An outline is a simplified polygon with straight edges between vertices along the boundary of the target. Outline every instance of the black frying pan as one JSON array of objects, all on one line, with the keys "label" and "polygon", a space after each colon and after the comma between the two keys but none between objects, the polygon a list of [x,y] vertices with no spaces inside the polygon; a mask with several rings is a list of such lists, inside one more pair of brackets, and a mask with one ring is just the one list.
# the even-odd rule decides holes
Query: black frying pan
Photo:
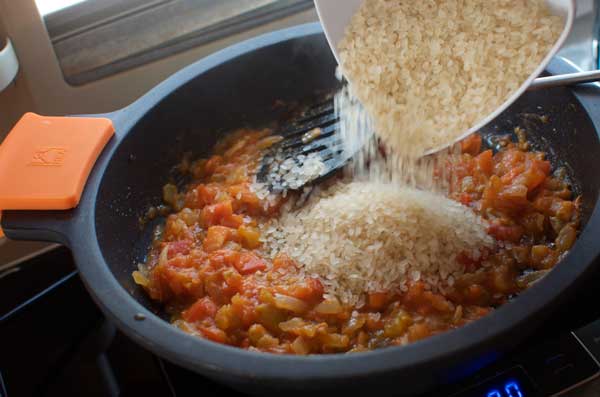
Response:
[{"label": "black frying pan", "polygon": [[[138,261],[142,261],[151,240],[151,225],[140,232],[138,218],[148,206],[160,202],[161,187],[169,179],[171,167],[180,160],[183,152],[191,150],[195,156],[206,155],[223,132],[243,126],[262,126],[280,116],[271,108],[275,100],[293,102],[336,87],[335,63],[319,24],[309,24],[261,36],[221,51],[180,71],[127,108],[104,116],[113,120],[116,131],[93,167],[78,207],[67,211],[7,211],[3,213],[2,225],[9,238],[52,241],[65,244],[72,249],[82,278],[95,301],[112,321],[133,340],[166,359],[247,392],[261,393],[351,390],[365,394],[392,389],[396,395],[409,395],[428,389],[437,384],[473,372],[528,335],[591,273],[599,253],[600,215],[597,205],[600,177],[594,167],[600,155],[600,87],[592,85],[571,90],[563,88],[527,93],[491,126],[488,131],[504,133],[524,123],[524,114],[541,113],[549,116],[550,124],[533,123],[527,127],[534,142],[566,165],[583,198],[585,227],[569,255],[546,277],[517,298],[483,319],[456,330],[403,347],[390,347],[372,352],[302,357],[256,353],[218,344],[186,334],[169,324],[161,317],[130,276]],[[548,69],[551,74],[572,72],[575,68],[557,58]]]}]

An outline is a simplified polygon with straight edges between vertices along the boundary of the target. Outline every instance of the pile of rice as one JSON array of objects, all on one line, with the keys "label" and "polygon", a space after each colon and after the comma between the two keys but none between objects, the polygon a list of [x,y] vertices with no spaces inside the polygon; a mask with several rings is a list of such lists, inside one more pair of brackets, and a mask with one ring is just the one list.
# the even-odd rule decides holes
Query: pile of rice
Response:
[{"label": "pile of rice", "polygon": [[486,232],[487,224],[469,209],[442,196],[422,191],[370,182],[337,183],[325,190],[315,189],[306,202],[295,209],[283,209],[281,217],[261,226],[263,248],[271,258],[281,251],[290,256],[303,266],[304,274],[318,277],[323,282],[327,294],[335,296],[345,304],[361,306],[364,302],[366,292],[405,291],[410,281],[423,280],[433,286],[443,283],[452,285],[453,278],[465,271],[456,260],[457,254],[466,253],[473,258],[477,258],[484,247],[493,247],[494,241]]},{"label": "pile of rice", "polygon": [[562,17],[552,15],[544,0],[365,0],[349,25],[344,38],[338,46],[342,73],[350,81],[351,95],[358,98],[374,121],[376,132],[394,150],[405,155],[420,155],[428,149],[447,145],[489,115],[510,97],[540,64],[558,39],[563,27]]},{"label": "pile of rice", "polygon": [[[477,260],[484,249],[493,249],[495,242],[487,233],[488,224],[470,209],[441,195],[412,188],[443,191],[446,166],[455,154],[449,152],[420,160],[426,150],[447,145],[490,114],[511,96],[538,66],[558,39],[563,26],[561,17],[551,15],[544,0],[365,0],[351,22],[339,47],[341,71],[350,83],[335,97],[336,111],[340,119],[339,135],[354,162],[348,169],[354,182],[336,182],[328,188],[305,191],[282,208],[280,217],[260,225],[264,254],[271,257],[283,252],[296,260],[306,276],[319,277],[328,295],[337,297],[344,304],[362,306],[368,293],[386,291],[405,292],[410,283],[421,280],[434,290],[441,290],[466,271],[456,258],[463,253]],[[325,171],[308,160],[309,168],[285,163],[273,173],[278,184],[294,189]],[[382,153],[374,133],[393,151]],[[255,191],[270,195],[264,186],[258,186]]]}]

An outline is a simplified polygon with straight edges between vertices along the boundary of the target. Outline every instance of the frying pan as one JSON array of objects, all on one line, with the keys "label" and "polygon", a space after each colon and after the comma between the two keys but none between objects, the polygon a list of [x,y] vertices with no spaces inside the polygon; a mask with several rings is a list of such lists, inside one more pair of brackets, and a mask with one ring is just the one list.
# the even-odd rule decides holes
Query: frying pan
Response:
[{"label": "frying pan", "polygon": [[[68,210],[19,208],[18,199],[12,209],[4,207],[2,225],[8,238],[52,241],[64,244],[72,250],[81,276],[90,294],[109,319],[133,340],[161,357],[245,392],[258,394],[350,392],[354,395],[393,390],[395,395],[412,395],[470,374],[490,362],[534,331],[549,314],[569,298],[593,271],[599,254],[600,214],[597,203],[600,180],[594,166],[600,155],[600,86],[590,85],[573,90],[562,88],[527,93],[485,130],[490,133],[504,133],[525,122],[530,114],[546,114],[551,122],[547,124],[532,122],[527,127],[534,145],[549,152],[551,157],[566,166],[576,189],[583,197],[584,228],[577,242],[566,258],[542,280],[492,314],[467,326],[402,347],[393,347],[362,353],[298,357],[251,352],[218,344],[186,334],[169,324],[132,279],[131,273],[143,259],[151,240],[152,225],[140,230],[138,218],[148,206],[159,203],[162,185],[170,179],[172,166],[180,162],[183,152],[192,151],[194,156],[207,155],[214,144],[226,131],[244,126],[263,126],[280,116],[272,106],[276,99],[290,103],[337,88],[334,71],[336,64],[319,24],[314,23],[267,34],[223,50],[178,72],[131,105],[113,113],[98,116],[107,141],[91,169],[80,198],[55,202],[52,207],[77,206]],[[552,74],[572,72],[576,69],[563,59],[554,59],[547,69]],[[5,179],[14,167],[6,161],[6,140],[0,150],[0,179]],[[36,145],[30,143],[20,152],[24,159],[35,153]],[[54,162],[67,162],[75,150],[67,148]],[[25,164],[39,172],[61,169],[60,164],[46,167]],[[7,185],[1,185],[0,197],[7,198]],[[9,136],[22,133],[18,124]],[[11,186],[22,186],[23,180],[15,180]],[[79,116],[66,121],[82,122]],[[41,202],[31,201],[28,206],[38,206]],[[47,125],[56,119],[41,119]],[[107,132],[114,125],[114,136]]]}]

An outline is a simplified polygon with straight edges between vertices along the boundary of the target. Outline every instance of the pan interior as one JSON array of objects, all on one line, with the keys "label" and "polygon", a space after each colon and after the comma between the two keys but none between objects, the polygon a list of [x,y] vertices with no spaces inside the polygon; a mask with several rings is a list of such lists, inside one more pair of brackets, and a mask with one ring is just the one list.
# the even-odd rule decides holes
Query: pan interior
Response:
[{"label": "pan interior", "polygon": [[[122,286],[143,305],[160,313],[147,298],[143,290],[134,283],[131,274],[144,259],[152,237],[152,229],[160,220],[141,229],[139,219],[148,207],[160,203],[162,186],[173,178],[173,168],[181,159],[185,152],[191,152],[194,158],[207,154],[218,138],[225,132],[242,127],[264,127],[286,115],[286,108],[276,105],[280,103],[293,104],[322,93],[330,92],[337,87],[334,71],[336,64],[323,35],[312,35],[261,48],[233,59],[202,73],[167,96],[140,120],[124,139],[114,154],[106,170],[97,196],[95,220],[99,245],[110,270]],[[557,88],[538,92],[528,92],[493,122],[483,129],[484,134],[511,134],[516,126],[524,128],[535,148],[547,152],[554,165],[565,166],[576,192],[583,195],[584,225],[597,202],[600,180],[591,166],[600,153],[600,144],[593,124],[585,110],[568,88]]]},{"label": "pan interior", "polygon": [[299,39],[294,39],[255,50],[221,64],[199,75],[168,95],[145,115],[128,134],[115,152],[104,174],[97,197],[95,218],[99,245],[111,271],[122,286],[147,307],[152,307],[145,294],[132,280],[131,273],[144,258],[152,237],[153,223],[140,230],[139,217],[151,206],[161,203],[162,186],[174,177],[173,169],[181,160],[184,153],[191,152],[194,158],[208,154],[214,144],[225,132],[242,127],[265,127],[285,117],[294,104],[333,90],[338,84],[334,76],[336,64],[323,35],[312,35]]}]

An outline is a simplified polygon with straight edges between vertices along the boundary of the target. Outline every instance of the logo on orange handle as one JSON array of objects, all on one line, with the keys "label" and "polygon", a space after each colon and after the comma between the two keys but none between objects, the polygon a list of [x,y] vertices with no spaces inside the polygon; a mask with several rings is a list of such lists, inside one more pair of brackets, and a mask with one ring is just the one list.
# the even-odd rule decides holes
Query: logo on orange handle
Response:
[{"label": "logo on orange handle", "polygon": [[32,113],[26,113],[6,137],[0,148],[0,210],[63,210],[75,208],[79,202],[88,176],[101,152],[114,134],[114,128],[111,119],[99,118],[69,117],[65,118],[40,116]]},{"label": "logo on orange handle", "polygon": [[36,166],[61,166],[64,162],[65,156],[68,149],[61,147],[40,147],[35,150],[33,157],[29,165]]}]

